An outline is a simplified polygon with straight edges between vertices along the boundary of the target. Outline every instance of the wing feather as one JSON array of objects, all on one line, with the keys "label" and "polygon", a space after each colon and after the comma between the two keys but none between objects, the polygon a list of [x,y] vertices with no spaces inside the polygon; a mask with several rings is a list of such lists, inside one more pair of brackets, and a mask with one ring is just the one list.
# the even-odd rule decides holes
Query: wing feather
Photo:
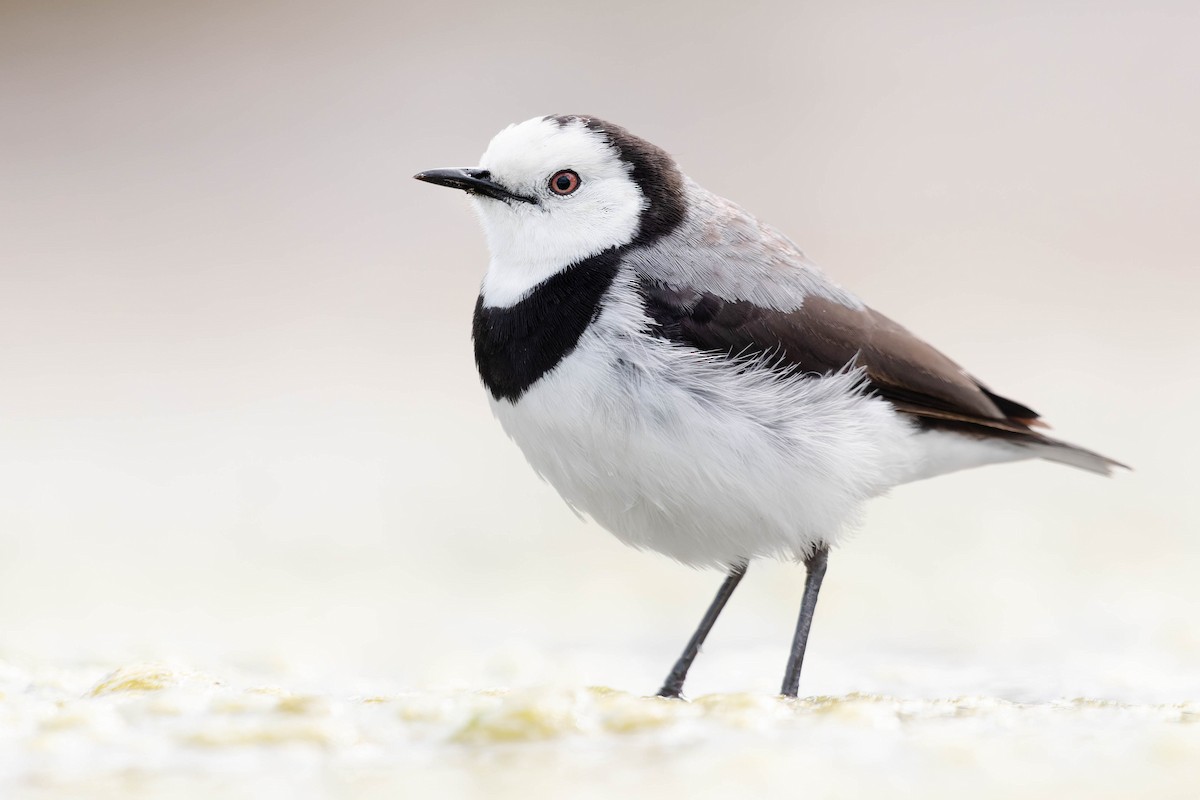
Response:
[{"label": "wing feather", "polygon": [[782,364],[805,373],[828,374],[853,364],[864,368],[871,389],[902,412],[917,418],[928,427],[949,427],[985,435],[1041,437],[1029,429],[1039,419],[1036,412],[1022,404],[997,395],[967,373],[962,367],[897,323],[868,307],[852,308],[826,297],[808,295],[798,309],[782,311],[743,300],[732,300],[694,289],[675,287],[645,279],[640,286],[649,316],[654,320],[657,334],[702,350],[736,356],[770,354]]}]

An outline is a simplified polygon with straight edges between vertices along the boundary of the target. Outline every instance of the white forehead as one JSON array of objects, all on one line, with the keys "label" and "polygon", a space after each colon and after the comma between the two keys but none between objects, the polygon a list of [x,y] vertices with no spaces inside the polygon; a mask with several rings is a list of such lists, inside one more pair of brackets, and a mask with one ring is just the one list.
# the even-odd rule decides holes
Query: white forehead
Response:
[{"label": "white forehead", "polygon": [[558,170],[571,169],[583,176],[600,177],[627,176],[630,169],[603,133],[589,129],[581,120],[572,119],[563,124],[552,118],[537,117],[505,128],[494,137],[480,160],[480,166],[490,171],[495,179],[509,186],[543,181]]}]

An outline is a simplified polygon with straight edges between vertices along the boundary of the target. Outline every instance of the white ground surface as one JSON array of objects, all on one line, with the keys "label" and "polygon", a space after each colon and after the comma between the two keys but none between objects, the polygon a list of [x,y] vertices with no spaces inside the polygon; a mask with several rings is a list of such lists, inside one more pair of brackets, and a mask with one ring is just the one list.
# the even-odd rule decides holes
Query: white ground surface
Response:
[{"label": "white ground surface", "polygon": [[[1123,678],[1156,679],[1160,694],[1171,695],[1169,674],[1147,675],[1144,663],[1109,664],[1103,671],[1108,690],[1098,697],[1065,697],[1032,684],[952,696],[945,695],[946,664],[874,654],[874,667],[839,665],[869,684],[894,686],[895,693],[839,693],[786,702],[765,692],[714,694],[673,702],[606,688],[545,684],[516,689],[369,691],[351,689],[332,676],[248,673],[240,669],[210,675],[163,664],[128,664],[106,673],[101,665],[58,668],[4,664],[1,670],[0,796],[16,798],[228,797],[232,798],[417,797],[719,797],[786,796],[857,797],[1193,797],[1200,782],[1200,702],[1164,702],[1124,684]],[[721,658],[717,666],[746,669],[757,658]]]}]

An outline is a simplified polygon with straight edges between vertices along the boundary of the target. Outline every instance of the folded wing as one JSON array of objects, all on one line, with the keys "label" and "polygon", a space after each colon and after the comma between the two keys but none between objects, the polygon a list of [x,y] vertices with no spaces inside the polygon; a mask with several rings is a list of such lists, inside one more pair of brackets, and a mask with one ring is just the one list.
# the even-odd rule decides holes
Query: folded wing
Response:
[{"label": "folded wing", "polygon": [[1117,462],[1040,434],[1031,428],[1044,425],[1036,412],[1022,404],[993,393],[952,360],[892,320],[868,307],[852,307],[818,295],[808,295],[797,309],[785,311],[644,278],[639,286],[656,335],[702,350],[735,358],[766,357],[780,366],[803,373],[826,374],[852,366],[863,367],[870,390],[924,428],[950,430],[982,438],[1004,438],[1049,449],[1047,456],[1106,474]]}]

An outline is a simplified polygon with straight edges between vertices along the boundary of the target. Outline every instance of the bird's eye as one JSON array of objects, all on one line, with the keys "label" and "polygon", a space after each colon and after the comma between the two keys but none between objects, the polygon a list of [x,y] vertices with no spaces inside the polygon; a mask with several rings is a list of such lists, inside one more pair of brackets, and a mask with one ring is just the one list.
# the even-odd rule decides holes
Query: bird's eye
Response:
[{"label": "bird's eye", "polygon": [[549,187],[551,191],[558,195],[569,195],[579,188],[581,180],[576,172],[569,170],[564,170],[556,173],[549,179]]}]

